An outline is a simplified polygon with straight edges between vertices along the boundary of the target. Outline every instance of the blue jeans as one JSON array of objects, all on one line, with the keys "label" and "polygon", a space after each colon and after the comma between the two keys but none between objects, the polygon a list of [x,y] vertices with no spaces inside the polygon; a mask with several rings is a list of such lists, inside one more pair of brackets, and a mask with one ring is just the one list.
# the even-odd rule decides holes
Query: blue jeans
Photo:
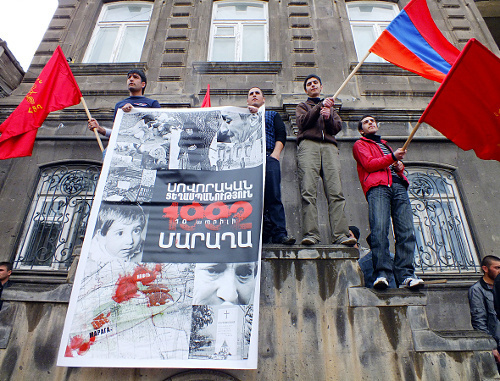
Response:
[{"label": "blue jeans", "polygon": [[264,195],[264,208],[263,231],[263,243],[267,243],[271,242],[278,243],[280,238],[287,236],[286,224],[284,208],[281,199],[281,179],[280,162],[274,158],[268,155],[266,158],[266,171]]},{"label": "blue jeans", "polygon": [[[407,277],[414,277],[414,267],[413,263],[416,241],[414,233],[413,218],[411,207],[407,191],[405,186],[396,182],[391,187],[385,186],[378,186],[370,189],[367,194],[367,199],[369,206],[369,221],[371,232],[371,246],[375,271],[375,278],[383,276],[387,278],[390,273],[393,273],[397,284],[401,284]],[[388,237],[391,218],[392,216],[393,228],[395,236],[395,250],[394,265],[391,259],[389,249],[389,241]]]},{"label": "blue jeans", "polygon": [[[372,288],[374,283],[376,279],[374,276],[374,267],[373,262],[374,264],[373,255],[371,251],[357,261],[363,273],[364,277],[365,287]],[[395,281],[393,273],[388,273],[387,279],[389,284],[389,288],[397,288]],[[395,256],[391,253],[391,259]]]}]

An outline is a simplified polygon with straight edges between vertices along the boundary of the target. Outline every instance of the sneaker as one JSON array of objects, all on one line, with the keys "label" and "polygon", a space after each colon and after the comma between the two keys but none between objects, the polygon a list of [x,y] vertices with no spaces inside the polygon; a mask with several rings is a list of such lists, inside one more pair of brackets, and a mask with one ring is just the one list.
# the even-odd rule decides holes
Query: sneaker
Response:
[{"label": "sneaker", "polygon": [[406,278],[403,282],[399,287],[402,288],[408,288],[411,290],[417,290],[423,287],[424,286],[424,282],[422,279],[418,278]]},{"label": "sneaker", "polygon": [[341,237],[332,243],[339,245],[352,246],[354,246],[357,242],[357,241],[355,237],[352,237],[345,236]]},{"label": "sneaker", "polygon": [[375,281],[373,285],[373,288],[379,290],[384,290],[388,288],[389,284],[387,278],[383,277],[378,277]]},{"label": "sneaker", "polygon": [[319,241],[316,239],[312,237],[304,237],[301,242],[301,245],[308,245],[308,246],[317,244]]},{"label": "sneaker", "polygon": [[273,243],[280,244],[289,245],[293,245],[296,241],[296,239],[292,236],[282,236],[275,240],[273,240]]}]

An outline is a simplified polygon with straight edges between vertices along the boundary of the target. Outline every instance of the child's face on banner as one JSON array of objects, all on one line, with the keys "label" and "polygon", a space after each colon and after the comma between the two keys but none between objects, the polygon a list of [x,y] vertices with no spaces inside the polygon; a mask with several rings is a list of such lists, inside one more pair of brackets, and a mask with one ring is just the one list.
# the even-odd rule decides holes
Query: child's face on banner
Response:
[{"label": "child's face on banner", "polygon": [[131,256],[138,248],[142,240],[141,233],[142,235],[142,227],[139,221],[128,221],[118,220],[113,223],[104,237],[105,241],[104,246],[110,255],[125,259]]},{"label": "child's face on banner", "polygon": [[247,263],[201,263],[196,265],[194,281],[194,286],[193,305],[209,305],[232,304],[244,305],[251,304],[255,286],[256,268],[256,263],[251,262]]}]

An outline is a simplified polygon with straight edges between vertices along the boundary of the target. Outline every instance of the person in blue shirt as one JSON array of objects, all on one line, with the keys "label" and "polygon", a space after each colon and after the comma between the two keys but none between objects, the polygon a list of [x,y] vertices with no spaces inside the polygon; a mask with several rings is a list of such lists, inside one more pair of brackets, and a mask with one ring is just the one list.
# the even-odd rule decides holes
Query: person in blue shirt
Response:
[{"label": "person in blue shirt", "polygon": [[[119,108],[126,112],[130,112],[134,107],[145,108],[159,108],[161,107],[158,101],[143,96],[147,83],[147,78],[144,72],[139,69],[131,69],[127,75],[127,85],[130,96],[116,103],[114,111],[114,119]],[[98,133],[104,136],[109,137],[111,134],[112,129],[100,126],[96,119],[93,118],[88,121],[88,128],[91,130],[97,129]]]}]

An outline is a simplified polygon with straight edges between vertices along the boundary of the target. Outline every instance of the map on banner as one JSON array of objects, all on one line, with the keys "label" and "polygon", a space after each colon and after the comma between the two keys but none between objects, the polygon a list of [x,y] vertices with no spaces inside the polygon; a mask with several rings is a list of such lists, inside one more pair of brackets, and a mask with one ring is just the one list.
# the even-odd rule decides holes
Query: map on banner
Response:
[{"label": "map on banner", "polygon": [[136,108],[130,113],[118,112],[109,143],[86,231],[58,355],[58,365],[76,367],[153,367],[255,369],[257,365],[257,345],[264,165],[265,157],[264,108],[253,114],[244,108],[222,107],[198,109],[154,109]]}]

